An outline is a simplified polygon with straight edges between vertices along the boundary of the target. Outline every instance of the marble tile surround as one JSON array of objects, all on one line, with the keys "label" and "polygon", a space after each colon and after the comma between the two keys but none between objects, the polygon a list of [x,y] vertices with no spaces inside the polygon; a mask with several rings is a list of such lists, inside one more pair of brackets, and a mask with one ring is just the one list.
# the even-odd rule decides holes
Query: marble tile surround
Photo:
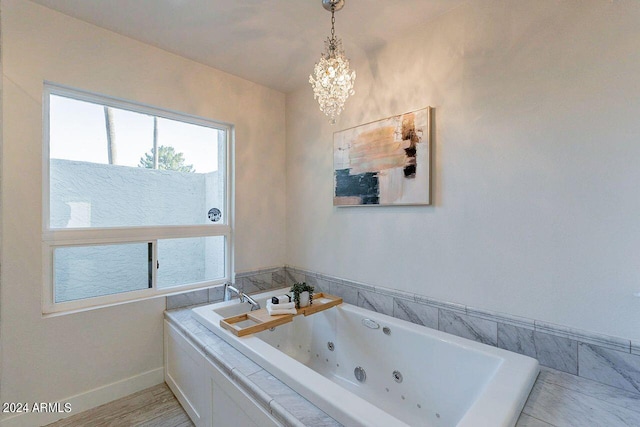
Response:
[{"label": "marble tile surround", "polygon": [[578,355],[579,359],[579,375],[583,377],[608,384],[628,391],[640,393],[640,370],[638,366],[639,356],[580,342]]},{"label": "marble tile surround", "polygon": [[[315,287],[316,291],[324,291],[341,297],[345,302],[435,329],[536,358],[544,366],[633,392],[640,392],[640,343],[539,321],[437,300],[424,296],[378,287],[286,266],[236,274],[236,285],[245,292],[250,293],[287,286],[304,281]],[[222,285],[207,289],[167,297],[167,309],[222,301]]]},{"label": "marble tile surround", "polygon": [[[620,426],[640,426],[640,393],[631,392],[566,373],[543,367],[535,383],[515,427]],[[165,312],[165,318],[182,332],[192,344],[202,351],[209,360],[221,369],[240,387],[260,404],[284,425],[288,427],[341,427],[338,423],[286,385],[207,329],[193,318],[188,307]]]},{"label": "marble tile surround", "polygon": [[[547,368],[542,368],[515,427],[636,426],[640,425],[640,393],[627,391],[573,375]],[[288,427],[341,427],[338,423],[322,411],[197,322],[192,316],[189,307],[165,312],[165,318],[176,327],[198,348],[203,351],[208,359],[226,373],[232,380],[283,424]]]},{"label": "marble tile surround", "polygon": [[493,346],[497,346],[497,323],[492,321],[471,316],[451,311],[439,309],[439,329],[450,334],[473,340],[485,344]]},{"label": "marble tile surround", "polygon": [[345,302],[412,322],[535,358],[543,366],[636,393],[640,393],[640,342],[599,334],[512,315],[432,299],[426,296],[373,286],[292,267],[285,266],[286,285],[290,286],[294,281],[305,281],[321,291],[326,291],[342,297]]},{"label": "marble tile surround", "polygon": [[538,359],[541,365],[549,367],[576,375],[578,374],[578,348],[576,341],[521,327],[506,324],[498,323],[498,339],[497,346],[504,349],[529,356]]},{"label": "marble tile surround", "polygon": [[[247,293],[253,293],[275,288],[280,288],[285,286],[285,268],[279,267],[241,273],[236,273],[236,279],[234,285],[239,289]],[[168,310],[195,305],[219,302],[223,300],[223,285],[218,285],[210,288],[191,291],[175,295],[168,296],[166,302],[166,308]]]}]

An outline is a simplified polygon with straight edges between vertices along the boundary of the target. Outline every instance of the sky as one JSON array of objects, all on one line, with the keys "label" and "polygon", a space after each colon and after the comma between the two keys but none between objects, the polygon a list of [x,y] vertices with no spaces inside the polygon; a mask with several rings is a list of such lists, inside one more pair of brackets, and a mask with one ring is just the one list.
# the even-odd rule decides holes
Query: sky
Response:
[{"label": "sky", "polygon": [[[104,108],[100,105],[51,94],[50,103],[50,157],[54,158],[108,164],[107,143]],[[184,154],[186,165],[193,165],[196,173],[208,173],[218,169],[218,129],[162,118],[158,118],[158,145],[173,146],[177,152]],[[153,146],[153,116],[121,109],[113,108],[117,160],[116,164],[134,167],[138,167],[141,157],[146,153],[150,153]]]}]

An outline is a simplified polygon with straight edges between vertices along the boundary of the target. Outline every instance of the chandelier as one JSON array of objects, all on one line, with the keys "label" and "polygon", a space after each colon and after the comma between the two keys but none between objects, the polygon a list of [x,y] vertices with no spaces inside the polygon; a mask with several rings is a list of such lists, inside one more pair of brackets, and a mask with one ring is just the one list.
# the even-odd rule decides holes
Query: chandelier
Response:
[{"label": "chandelier", "polygon": [[337,118],[344,109],[344,104],[348,97],[355,93],[353,89],[356,73],[349,68],[349,61],[344,55],[341,39],[335,37],[335,12],[341,10],[344,5],[344,0],[322,0],[323,7],[331,13],[331,36],[325,40],[325,51],[321,56],[319,62],[315,64],[313,72],[308,78],[314,92],[314,99],[318,100],[320,110],[328,117],[331,124],[335,124]]}]

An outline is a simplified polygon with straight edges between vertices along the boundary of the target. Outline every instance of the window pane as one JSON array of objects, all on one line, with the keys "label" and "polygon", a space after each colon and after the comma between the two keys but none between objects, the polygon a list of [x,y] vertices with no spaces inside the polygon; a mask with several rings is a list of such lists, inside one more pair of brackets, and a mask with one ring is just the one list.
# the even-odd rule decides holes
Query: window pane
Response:
[{"label": "window pane", "polygon": [[213,237],[185,238],[181,239],[166,239],[158,241],[158,257],[157,284],[159,289],[180,285],[220,279],[225,278],[225,236],[215,236]]},{"label": "window pane", "polygon": [[[226,222],[224,201],[225,197],[226,131],[209,127],[101,105],[56,95],[50,95],[50,228],[122,227],[131,226],[196,225]],[[154,141],[159,155],[155,156]]]},{"label": "window pane", "polygon": [[78,247],[68,247],[54,248],[54,301],[58,303],[107,295],[151,288],[150,263],[150,243],[128,244]]}]

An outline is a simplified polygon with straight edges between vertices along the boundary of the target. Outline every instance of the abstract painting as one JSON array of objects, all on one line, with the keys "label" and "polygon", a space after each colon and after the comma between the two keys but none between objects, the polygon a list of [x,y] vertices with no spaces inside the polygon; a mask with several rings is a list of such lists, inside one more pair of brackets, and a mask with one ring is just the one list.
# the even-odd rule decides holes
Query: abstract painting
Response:
[{"label": "abstract painting", "polygon": [[334,206],[389,205],[430,205],[430,107],[380,120],[334,133]]}]

